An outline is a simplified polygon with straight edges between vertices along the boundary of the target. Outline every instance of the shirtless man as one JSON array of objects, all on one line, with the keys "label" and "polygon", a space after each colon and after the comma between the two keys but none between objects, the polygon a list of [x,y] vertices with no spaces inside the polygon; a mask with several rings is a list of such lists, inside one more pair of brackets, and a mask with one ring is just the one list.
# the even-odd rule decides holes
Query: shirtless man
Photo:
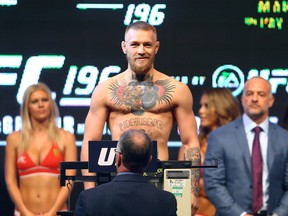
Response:
[{"label": "shirtless man", "polygon": [[[81,154],[81,161],[88,161],[88,141],[93,140],[101,140],[105,122],[106,121],[111,132],[112,140],[118,140],[122,133],[130,129],[143,129],[150,135],[151,139],[157,141],[158,155],[158,160],[168,160],[168,140],[174,121],[177,122],[180,133],[181,141],[184,147],[184,159],[192,161],[193,165],[200,165],[200,154],[195,117],[192,110],[193,100],[192,95],[188,87],[184,84],[156,70],[154,67],[155,54],[158,52],[160,43],[157,40],[157,33],[154,27],[144,22],[141,21],[131,24],[126,28],[125,35],[125,41],[121,42],[122,51],[126,55],[128,63],[128,68],[123,72],[98,85],[95,89],[92,96],[90,109],[85,121],[85,131]],[[197,210],[197,200],[199,188],[199,169],[192,169],[192,214]],[[84,184],[86,189],[95,186],[93,182],[88,182]],[[90,175],[87,170],[83,171],[83,175]]]}]

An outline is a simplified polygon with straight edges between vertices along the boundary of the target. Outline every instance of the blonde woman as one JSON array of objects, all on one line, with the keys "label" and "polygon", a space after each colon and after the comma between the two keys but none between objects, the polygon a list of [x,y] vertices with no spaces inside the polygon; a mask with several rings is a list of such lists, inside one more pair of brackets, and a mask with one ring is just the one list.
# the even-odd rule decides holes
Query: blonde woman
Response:
[{"label": "blonde woman", "polygon": [[[22,130],[11,133],[7,138],[5,165],[5,177],[7,188],[11,198],[15,205],[15,210],[14,215],[18,215],[33,216],[37,215],[50,216],[55,216],[57,211],[67,209],[66,204],[68,196],[68,191],[66,187],[60,187],[58,176],[59,174],[59,163],[62,161],[76,161],[77,157],[77,149],[75,143],[75,138],[73,134],[57,127],[56,122],[56,117],[58,117],[58,109],[56,104],[52,98],[50,89],[44,83],[38,83],[27,88],[23,98],[21,109],[22,125]],[[76,171],[68,170],[67,175],[74,175]]]},{"label": "blonde woman", "polygon": [[[240,107],[238,102],[236,98],[232,94],[230,90],[222,88],[212,88],[204,91],[201,96],[200,103],[199,115],[201,122],[199,134],[200,149],[201,157],[201,164],[203,164],[207,147],[207,139],[210,132],[225,124],[226,124],[234,120],[240,116]],[[198,201],[198,207],[197,215],[210,216],[215,215],[215,208],[211,202],[208,199],[205,194],[203,180],[201,171],[200,184],[200,189]],[[180,149],[178,159],[183,161],[183,151],[184,150]]]}]

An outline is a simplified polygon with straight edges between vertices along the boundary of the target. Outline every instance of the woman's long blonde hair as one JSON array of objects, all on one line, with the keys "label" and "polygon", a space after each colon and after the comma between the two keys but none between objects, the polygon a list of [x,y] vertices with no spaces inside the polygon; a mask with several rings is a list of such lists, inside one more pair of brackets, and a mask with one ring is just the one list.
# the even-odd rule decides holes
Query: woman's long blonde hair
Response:
[{"label": "woman's long blonde hair", "polygon": [[61,138],[59,129],[57,126],[56,122],[56,118],[59,117],[59,111],[57,106],[55,102],[52,98],[50,89],[49,88],[46,84],[40,82],[32,85],[27,88],[24,94],[22,103],[20,111],[21,115],[22,123],[21,142],[18,149],[19,154],[23,153],[23,151],[27,150],[32,132],[33,132],[33,130],[30,113],[29,112],[29,104],[31,95],[36,91],[40,90],[44,91],[47,95],[50,103],[50,112],[48,128],[48,135],[52,142],[56,144],[61,148],[59,149],[63,149],[63,144]]}]

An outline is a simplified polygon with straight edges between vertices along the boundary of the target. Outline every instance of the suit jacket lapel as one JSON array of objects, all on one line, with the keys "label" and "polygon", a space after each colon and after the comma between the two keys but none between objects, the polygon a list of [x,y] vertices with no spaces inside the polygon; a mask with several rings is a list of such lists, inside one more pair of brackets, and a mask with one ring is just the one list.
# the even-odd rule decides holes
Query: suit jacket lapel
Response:
[{"label": "suit jacket lapel", "polygon": [[252,172],[251,165],[251,158],[249,150],[247,138],[244,127],[243,123],[243,119],[241,118],[239,118],[239,119],[235,121],[235,126],[236,130],[235,131],[235,135],[237,143],[239,146],[243,155],[244,160],[246,165],[247,165],[249,171]]},{"label": "suit jacket lapel", "polygon": [[267,158],[267,163],[269,171],[271,170],[274,160],[276,152],[275,145],[276,142],[277,144],[277,130],[275,130],[275,125],[274,125],[271,123],[269,123],[268,135],[268,139]]}]

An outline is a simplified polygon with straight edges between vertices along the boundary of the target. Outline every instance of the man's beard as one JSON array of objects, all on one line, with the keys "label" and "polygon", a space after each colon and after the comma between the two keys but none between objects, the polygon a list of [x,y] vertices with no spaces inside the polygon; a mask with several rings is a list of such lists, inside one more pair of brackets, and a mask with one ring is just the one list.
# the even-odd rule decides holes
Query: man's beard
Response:
[{"label": "man's beard", "polygon": [[130,66],[131,70],[137,74],[146,74],[152,67],[154,61],[154,57],[150,58],[147,63],[143,65],[139,65],[135,64],[135,62],[133,58],[129,58],[129,56],[127,56],[127,60]]},{"label": "man's beard", "polygon": [[254,111],[254,112],[248,109],[247,111],[247,115],[253,120],[255,120],[259,119],[263,116],[265,115],[265,110],[262,110],[262,109],[257,112]]}]

